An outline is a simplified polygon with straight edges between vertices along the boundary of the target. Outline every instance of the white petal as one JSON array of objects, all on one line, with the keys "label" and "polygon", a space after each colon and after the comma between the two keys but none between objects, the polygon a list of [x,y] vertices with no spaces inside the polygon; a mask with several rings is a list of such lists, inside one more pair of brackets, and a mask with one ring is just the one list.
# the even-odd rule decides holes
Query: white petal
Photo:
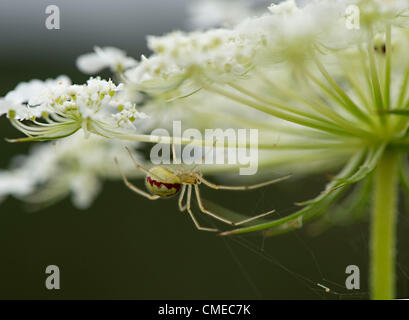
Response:
[{"label": "white petal", "polygon": [[81,55],[81,56],[77,58],[76,63],[78,69],[83,72],[87,74],[93,74],[97,73],[106,67],[107,67],[107,64],[98,54],[94,53],[89,53],[87,54]]}]

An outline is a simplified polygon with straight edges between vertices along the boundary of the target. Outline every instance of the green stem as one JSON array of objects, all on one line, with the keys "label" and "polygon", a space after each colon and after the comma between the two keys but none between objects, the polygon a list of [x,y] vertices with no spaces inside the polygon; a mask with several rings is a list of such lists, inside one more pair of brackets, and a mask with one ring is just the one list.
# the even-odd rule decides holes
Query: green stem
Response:
[{"label": "green stem", "polygon": [[398,190],[398,168],[399,154],[395,152],[387,151],[383,156],[379,162],[375,172],[374,206],[372,214],[371,237],[371,258],[370,262],[371,266],[371,274],[370,278],[371,290],[371,299],[393,299],[395,296],[395,247],[396,225]]}]

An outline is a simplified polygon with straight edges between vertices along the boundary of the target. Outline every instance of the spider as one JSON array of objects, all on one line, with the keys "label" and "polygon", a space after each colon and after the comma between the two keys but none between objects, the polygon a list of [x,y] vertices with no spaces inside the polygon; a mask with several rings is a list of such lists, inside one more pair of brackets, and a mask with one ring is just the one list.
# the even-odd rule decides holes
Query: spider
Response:
[{"label": "spider", "polygon": [[[251,185],[234,186],[220,185],[215,184],[205,179],[201,172],[194,172],[194,169],[189,171],[185,170],[176,170],[163,166],[154,166],[149,170],[138,164],[132,153],[128,147],[126,148],[136,168],[140,170],[146,174],[145,185],[150,193],[144,191],[129,182],[119,165],[117,158],[114,159],[125,185],[133,191],[151,200],[156,200],[162,198],[168,198],[173,196],[180,192],[178,203],[179,210],[182,212],[187,211],[191,218],[197,229],[203,231],[218,232],[218,229],[212,228],[202,227],[193,214],[191,207],[192,190],[194,189],[198,205],[201,212],[232,226],[238,226],[246,223],[266,216],[271,214],[276,211],[273,210],[236,222],[227,219],[205,208],[200,195],[199,186],[202,183],[211,188],[218,190],[222,189],[229,190],[250,190],[266,186],[289,178],[289,175],[257,184]],[[174,161],[176,156],[173,143],[172,146]],[[183,200],[187,192],[187,200],[183,206]]]}]

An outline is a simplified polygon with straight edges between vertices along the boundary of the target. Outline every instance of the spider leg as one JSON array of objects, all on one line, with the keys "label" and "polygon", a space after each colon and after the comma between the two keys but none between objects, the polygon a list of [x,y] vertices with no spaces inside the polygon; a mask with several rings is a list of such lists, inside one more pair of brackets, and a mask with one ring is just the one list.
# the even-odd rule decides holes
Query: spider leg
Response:
[{"label": "spider leg", "polygon": [[150,170],[145,169],[145,168],[138,164],[131,151],[128,147],[125,147],[125,148],[128,152],[131,158],[134,163],[135,167],[140,170],[146,174],[152,174],[148,171]]},{"label": "spider leg", "polygon": [[173,164],[181,164],[181,163],[180,159],[178,159],[175,148],[175,145],[173,141],[172,142],[171,146],[172,150]]},{"label": "spider leg", "polygon": [[[138,164],[131,151],[128,147],[125,147],[129,154],[131,158],[134,163],[135,167],[140,170],[146,174],[151,176],[155,178],[156,180],[161,181],[165,181],[165,182],[169,180],[170,182],[170,178],[167,180],[166,180],[151,172],[139,164]],[[171,175],[174,177],[177,175],[175,174]]]},{"label": "spider leg", "polygon": [[191,185],[188,186],[187,201],[187,210],[197,229],[200,230],[204,231],[217,232],[218,230],[213,228],[209,228],[201,227],[196,219],[193,214],[190,207],[191,207],[191,197],[192,189]]},{"label": "spider leg", "polygon": [[214,189],[237,190],[250,190],[262,187],[278,182],[288,179],[291,175],[287,175],[279,178],[274,179],[260,183],[252,185],[233,186],[219,185],[213,183],[207,180],[202,177],[198,176],[199,180],[209,187]]},{"label": "spider leg", "polygon": [[139,164],[137,162],[131,151],[128,147],[125,147],[125,148],[128,152],[136,168],[140,170],[146,174],[154,177],[155,179],[160,180],[161,180],[161,178],[151,172],[150,171]]},{"label": "spider leg", "polygon": [[[217,140],[217,138],[213,143],[209,150],[203,155],[202,156],[202,162],[204,162],[206,158],[207,154],[209,154],[211,150],[212,152],[215,146],[216,146]],[[190,170],[190,172],[194,172],[194,170],[201,164],[195,164]]]},{"label": "spider leg", "polygon": [[128,180],[122,171],[119,165],[117,158],[114,158],[114,160],[119,170],[125,185],[130,189],[135,192],[151,200],[156,200],[161,197],[160,196],[154,195],[152,195],[138,188],[128,181]]},{"label": "spider leg", "polygon": [[273,210],[257,215],[253,217],[247,218],[246,219],[235,222],[232,221],[222,217],[206,209],[203,205],[200,194],[198,185],[194,185],[198,204],[199,207],[202,212],[209,215],[218,220],[230,225],[234,226],[238,226],[246,223],[260,218],[266,216],[275,212],[275,210]]},{"label": "spider leg", "polygon": [[179,210],[182,212],[186,210],[187,204],[183,205],[183,200],[186,189],[186,185],[183,185],[182,188],[181,192],[179,196],[178,201]]}]

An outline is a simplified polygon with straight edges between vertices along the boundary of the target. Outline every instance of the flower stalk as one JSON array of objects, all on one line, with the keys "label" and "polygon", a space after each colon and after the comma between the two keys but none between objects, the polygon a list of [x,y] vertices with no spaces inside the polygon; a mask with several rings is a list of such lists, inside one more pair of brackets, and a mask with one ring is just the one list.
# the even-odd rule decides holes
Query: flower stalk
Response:
[{"label": "flower stalk", "polygon": [[371,273],[370,277],[371,295],[371,299],[391,299],[395,298],[395,254],[397,209],[398,191],[398,170],[399,154],[396,152],[386,152],[379,162],[375,172],[375,184],[373,206],[370,243],[371,247],[370,252],[370,259]]}]

